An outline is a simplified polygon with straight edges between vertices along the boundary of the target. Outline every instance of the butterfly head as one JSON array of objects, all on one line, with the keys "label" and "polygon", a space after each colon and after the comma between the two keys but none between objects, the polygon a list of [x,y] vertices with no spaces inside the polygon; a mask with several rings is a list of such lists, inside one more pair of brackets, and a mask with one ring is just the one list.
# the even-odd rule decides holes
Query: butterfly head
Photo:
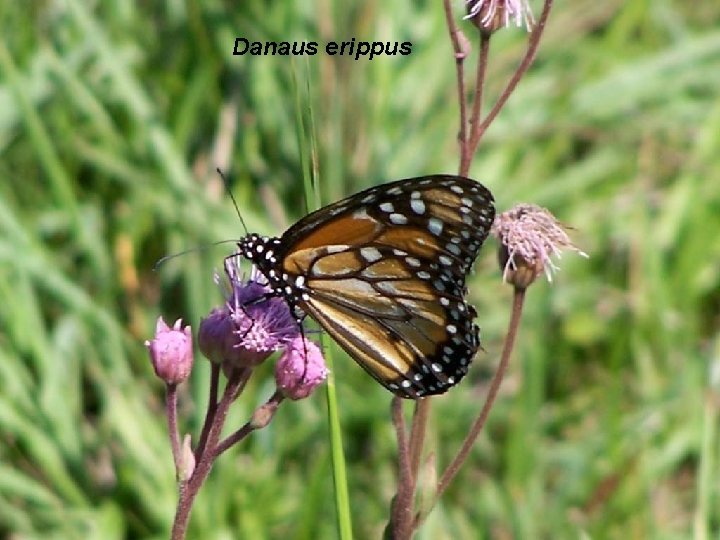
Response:
[{"label": "butterfly head", "polygon": [[303,315],[299,313],[296,307],[299,302],[304,299],[304,279],[297,278],[293,281],[291,277],[283,270],[281,251],[282,247],[281,240],[276,237],[261,236],[255,233],[250,233],[237,243],[239,254],[254,264],[267,281],[273,295],[284,298],[292,310],[296,312],[296,318],[300,319]]},{"label": "butterfly head", "polygon": [[271,288],[276,292],[278,287],[281,287],[282,275],[277,269],[279,267],[278,262],[279,259],[277,251],[281,241],[277,238],[262,236],[252,232],[240,240],[237,244],[239,254],[254,264],[267,279]]}]

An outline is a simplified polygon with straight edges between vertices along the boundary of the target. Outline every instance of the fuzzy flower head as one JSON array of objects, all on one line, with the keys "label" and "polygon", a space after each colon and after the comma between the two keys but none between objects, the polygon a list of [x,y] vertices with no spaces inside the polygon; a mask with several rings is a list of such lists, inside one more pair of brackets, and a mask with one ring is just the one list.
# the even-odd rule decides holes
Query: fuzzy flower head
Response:
[{"label": "fuzzy flower head", "polygon": [[497,216],[492,228],[492,234],[500,241],[499,260],[503,273],[503,280],[521,289],[527,288],[538,276],[544,272],[549,282],[552,282],[552,273],[558,270],[551,259],[554,254],[559,260],[562,250],[572,250],[584,257],[589,257],[573,244],[565,230],[548,210],[538,206],[529,204],[519,204],[510,210]]},{"label": "fuzzy flower head", "polygon": [[530,31],[535,22],[532,12],[527,0],[466,0],[468,14],[464,19],[470,19],[481,31],[491,33],[503,27],[508,27],[512,21],[519,28],[523,23],[528,31]]},{"label": "fuzzy flower head", "polygon": [[315,388],[325,380],[328,373],[321,351],[317,345],[303,337],[297,337],[289,343],[283,354],[276,364],[275,369],[275,377],[278,390],[286,397],[295,400],[303,399],[309,396]]},{"label": "fuzzy flower head", "polygon": [[225,269],[229,284],[227,300],[223,307],[214,309],[207,318],[201,322],[199,335],[200,349],[213,362],[226,362],[234,367],[253,367],[261,363],[274,352],[284,347],[286,343],[299,334],[299,327],[292,315],[286,302],[281,298],[271,296],[271,292],[254,268],[248,281],[240,278],[236,258],[228,258]]},{"label": "fuzzy flower head", "polygon": [[167,384],[179,384],[187,379],[191,371],[194,362],[191,329],[189,325],[183,328],[181,319],[177,320],[171,329],[160,316],[157,321],[154,339],[144,342],[149,352],[152,364],[156,374]]}]

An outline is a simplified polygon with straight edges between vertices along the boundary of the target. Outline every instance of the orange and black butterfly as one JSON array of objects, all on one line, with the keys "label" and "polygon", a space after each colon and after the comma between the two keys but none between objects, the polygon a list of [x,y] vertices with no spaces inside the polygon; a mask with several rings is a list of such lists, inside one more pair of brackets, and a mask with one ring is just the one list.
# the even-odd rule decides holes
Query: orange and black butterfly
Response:
[{"label": "orange and black butterfly", "polygon": [[385,387],[400,397],[416,398],[445,392],[465,375],[480,344],[478,327],[474,324],[475,310],[466,300],[465,280],[493,222],[495,212],[491,193],[480,183],[460,176],[435,175],[401,180],[365,190],[310,214],[299,221],[277,239],[250,234],[238,242],[240,254],[254,263],[267,280],[273,294],[284,298],[300,323],[307,313],[359,364]]}]

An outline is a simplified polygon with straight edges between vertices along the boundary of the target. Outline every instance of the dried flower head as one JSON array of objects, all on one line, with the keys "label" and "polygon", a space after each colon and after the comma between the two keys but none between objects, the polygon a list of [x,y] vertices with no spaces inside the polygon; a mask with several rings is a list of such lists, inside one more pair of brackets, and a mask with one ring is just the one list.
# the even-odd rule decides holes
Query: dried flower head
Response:
[{"label": "dried flower head", "polygon": [[468,14],[464,19],[471,19],[474,24],[482,31],[491,33],[503,27],[508,27],[513,20],[518,28],[524,23],[527,31],[530,31],[535,22],[532,12],[527,0],[466,0]]},{"label": "dried flower head", "polygon": [[262,362],[299,334],[299,328],[286,303],[283,299],[270,295],[270,289],[261,281],[262,277],[253,269],[249,281],[240,279],[236,259],[232,258],[226,261],[226,273],[230,288],[225,306],[213,310],[208,317],[201,322],[199,337],[201,351],[213,362],[226,362],[234,367],[253,367]]},{"label": "dried flower head", "polygon": [[157,319],[155,337],[145,342],[148,349],[155,373],[167,384],[179,384],[187,379],[191,371],[193,363],[192,335],[190,325],[183,328],[181,319],[177,320],[171,329],[164,321],[162,317]]},{"label": "dried flower head", "polygon": [[322,353],[317,345],[303,337],[299,337],[291,341],[274,368],[277,388],[287,397],[294,400],[302,399],[308,397],[316,387],[326,379],[328,373]]},{"label": "dried flower head", "polygon": [[503,274],[503,280],[519,288],[523,289],[530,285],[541,273],[545,273],[549,282],[552,282],[552,273],[558,269],[551,260],[551,255],[560,258],[562,250],[572,250],[584,257],[588,256],[573,244],[565,230],[548,210],[538,206],[529,204],[519,204],[510,210],[497,216],[492,228],[492,233],[500,242],[499,259]]}]

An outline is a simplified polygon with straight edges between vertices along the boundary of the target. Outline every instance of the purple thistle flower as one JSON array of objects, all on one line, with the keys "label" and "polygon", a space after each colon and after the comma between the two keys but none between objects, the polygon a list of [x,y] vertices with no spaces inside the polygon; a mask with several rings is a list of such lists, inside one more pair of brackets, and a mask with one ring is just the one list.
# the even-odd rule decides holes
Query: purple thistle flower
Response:
[{"label": "purple thistle flower", "polygon": [[287,397],[293,400],[298,400],[308,397],[316,387],[326,379],[328,373],[321,350],[315,343],[303,337],[297,337],[291,341],[281,357],[275,365],[275,377],[278,390]]},{"label": "purple thistle flower", "polygon": [[549,282],[552,282],[552,273],[558,270],[550,256],[560,258],[562,250],[572,250],[584,257],[589,256],[573,244],[565,230],[548,210],[532,204],[520,204],[496,217],[491,232],[500,242],[499,260],[503,271],[503,280],[523,289],[530,285],[544,271]]},{"label": "purple thistle flower", "polygon": [[281,298],[270,296],[271,290],[261,281],[262,277],[253,269],[249,281],[244,281],[239,277],[236,258],[227,259],[225,270],[231,288],[225,306],[213,310],[208,317],[201,322],[199,337],[201,351],[213,362],[226,362],[235,367],[255,367],[299,334],[299,326],[291,314],[287,303]]},{"label": "purple thistle flower", "polygon": [[182,327],[182,320],[178,319],[171,328],[164,322],[163,318],[159,317],[156,324],[156,330],[154,339],[145,342],[149,352],[153,367],[157,376],[167,384],[179,384],[187,379],[191,371],[194,359],[193,355],[191,326]]}]

